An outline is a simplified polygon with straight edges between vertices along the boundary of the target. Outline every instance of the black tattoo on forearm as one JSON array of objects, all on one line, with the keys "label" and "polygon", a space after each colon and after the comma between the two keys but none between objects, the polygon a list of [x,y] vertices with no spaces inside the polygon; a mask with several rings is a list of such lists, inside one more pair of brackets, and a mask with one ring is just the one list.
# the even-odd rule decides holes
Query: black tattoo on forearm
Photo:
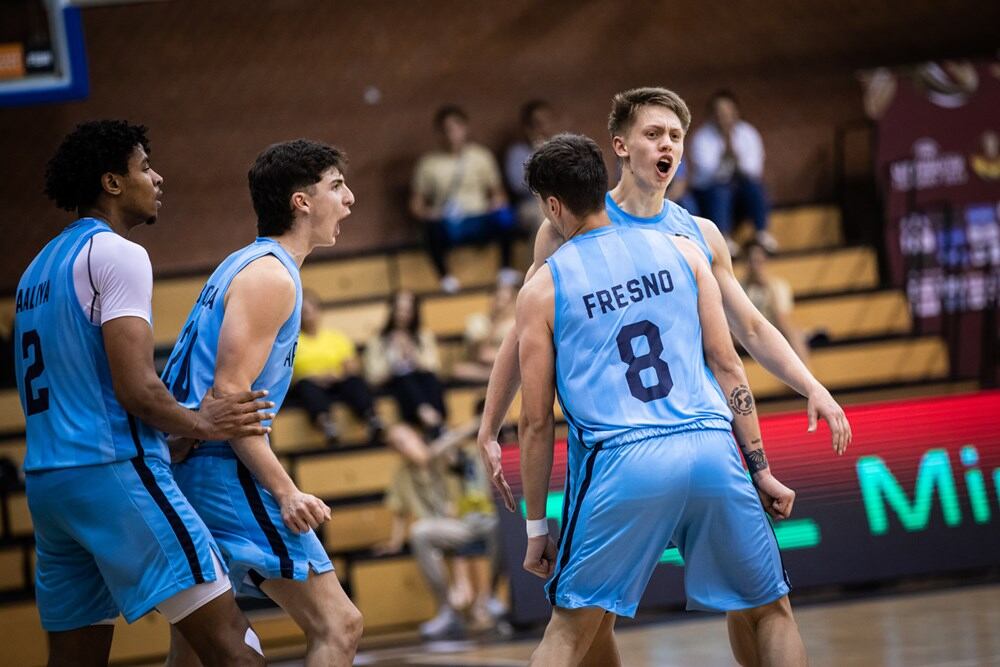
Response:
[{"label": "black tattoo on forearm", "polygon": [[732,390],[729,399],[729,405],[735,414],[744,416],[749,415],[754,411],[754,400],[749,388],[747,385],[740,385]]},{"label": "black tattoo on forearm", "polygon": [[[749,451],[744,451],[744,456],[747,463],[748,470],[752,476],[753,475],[760,471],[769,467],[768,461],[763,449],[762,448]],[[759,443],[759,440],[754,441]]]}]

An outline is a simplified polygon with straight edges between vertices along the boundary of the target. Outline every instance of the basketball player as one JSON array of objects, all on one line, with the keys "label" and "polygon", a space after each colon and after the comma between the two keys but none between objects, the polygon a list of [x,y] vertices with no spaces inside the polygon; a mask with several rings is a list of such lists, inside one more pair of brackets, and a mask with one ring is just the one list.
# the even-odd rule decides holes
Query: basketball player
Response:
[{"label": "basketball player", "polygon": [[169,465],[171,455],[155,431],[206,439],[260,435],[268,429],[259,423],[272,403],[257,400],[266,392],[239,392],[224,399],[207,392],[197,411],[179,406],[155,374],[151,322],[152,270],[145,249],[125,238],[132,228],[156,221],[164,179],[150,167],[146,128],[119,121],[84,122],[65,138],[46,168],[45,193],[61,208],[80,216],[45,246],[28,267],[17,286],[15,327],[17,383],[27,423],[26,490],[36,538],[36,599],[43,627],[49,634],[49,665],[107,665],[115,619],[121,612],[130,623],[156,608],[209,665],[264,665],[256,638],[235,601],[214,541],[173,481]]},{"label": "basketball player", "polygon": [[[770,474],[752,396],[726,322],[719,289],[701,249],[693,242],[652,229],[611,224],[603,203],[607,177],[601,151],[590,138],[560,134],[539,148],[526,164],[526,182],[539,199],[547,219],[566,241],[538,270],[518,296],[516,320],[521,367],[533,369],[522,378],[521,466],[529,536],[524,568],[548,580],[547,594],[555,609],[542,641],[532,658],[533,665],[621,664],[613,640],[591,646],[603,625],[608,635],[618,615],[632,616],[663,550],[673,542],[685,560],[685,585],[689,608],[728,612],[733,621],[751,624],[747,640],[732,647],[741,664],[804,665],[807,658],[787,598],[788,589],[777,544],[757,493],[774,516],[788,517],[795,496]],[[556,388],[570,431],[563,531],[558,549],[548,533],[545,511],[553,449],[553,401]],[[748,480],[732,437],[733,430],[754,481]]]},{"label": "basketball player", "polygon": [[[272,145],[259,155],[247,175],[257,221],[258,239],[225,259],[210,277],[201,292],[163,372],[163,379],[181,404],[195,405],[212,385],[223,391],[267,389],[278,410],[289,388],[300,321],[302,294],[298,268],[314,248],[333,245],[354,200],[342,173],[346,157],[337,149],[314,141],[298,140]],[[275,455],[266,437],[261,435],[200,444],[186,460],[174,467],[178,483],[219,543],[231,572],[230,576],[239,594],[271,597],[303,629],[307,640],[306,666],[351,665],[362,630],[361,615],[342,590],[329,559],[314,529],[330,518],[330,509],[316,497],[300,492]],[[173,632],[170,665],[196,664],[183,635]]]},{"label": "basketball player", "polygon": [[[781,333],[753,306],[733,273],[732,261],[725,239],[711,220],[690,215],[681,207],[665,199],[665,193],[683,157],[684,140],[691,118],[687,105],[675,92],[661,88],[639,88],[619,93],[614,97],[609,122],[612,145],[621,165],[621,180],[605,197],[605,206],[612,224],[656,229],[685,236],[697,244],[708,260],[721,291],[727,319],[736,338],[762,366],[791,388],[807,398],[808,431],[815,431],[818,417],[824,419],[830,427],[834,451],[842,455],[851,440],[850,427],[842,409],[799,359]],[[503,341],[491,374],[479,438],[480,447],[489,472],[509,509],[513,509],[513,498],[502,476],[497,435],[518,388],[517,335],[512,331]],[[543,222],[536,236],[533,265],[527,273],[528,278],[564,241],[556,228]]]}]

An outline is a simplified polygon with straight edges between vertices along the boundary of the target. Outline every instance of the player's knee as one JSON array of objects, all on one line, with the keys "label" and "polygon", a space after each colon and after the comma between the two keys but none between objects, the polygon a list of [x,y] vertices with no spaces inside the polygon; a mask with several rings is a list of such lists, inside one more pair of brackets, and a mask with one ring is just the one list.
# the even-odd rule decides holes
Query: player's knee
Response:
[{"label": "player's knee", "polygon": [[762,622],[781,619],[792,619],[792,610],[787,595],[777,600],[757,607],[730,612],[728,614],[734,619],[749,623],[753,628]]},{"label": "player's knee", "polygon": [[320,619],[311,627],[306,629],[307,640],[313,643],[319,643],[335,648],[340,651],[353,651],[359,643],[363,630],[363,617],[359,610],[352,604],[337,613],[332,613]]}]

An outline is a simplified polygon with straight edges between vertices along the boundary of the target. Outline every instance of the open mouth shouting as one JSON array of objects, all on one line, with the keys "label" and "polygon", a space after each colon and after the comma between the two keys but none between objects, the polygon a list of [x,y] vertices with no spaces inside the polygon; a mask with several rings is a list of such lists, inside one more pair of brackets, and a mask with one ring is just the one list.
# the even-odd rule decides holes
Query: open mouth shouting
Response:
[{"label": "open mouth shouting", "polygon": [[656,164],[656,168],[660,174],[667,175],[670,171],[673,165],[673,161],[672,157],[668,156],[658,160]]}]

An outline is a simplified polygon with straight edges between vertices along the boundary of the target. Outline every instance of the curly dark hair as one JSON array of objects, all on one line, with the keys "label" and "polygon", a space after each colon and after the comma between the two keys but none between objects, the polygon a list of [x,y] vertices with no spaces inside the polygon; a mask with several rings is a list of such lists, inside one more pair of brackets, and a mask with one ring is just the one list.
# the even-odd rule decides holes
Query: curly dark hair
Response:
[{"label": "curly dark hair", "polygon": [[102,190],[101,177],[108,172],[124,175],[128,173],[128,161],[136,147],[141,146],[148,155],[150,150],[146,126],[132,125],[123,120],[99,120],[79,124],[63,141],[46,166],[44,192],[59,208],[69,211],[76,211],[94,204]]},{"label": "curly dark hair", "polygon": [[339,149],[320,142],[303,139],[299,139],[271,145],[259,154],[248,172],[248,181],[254,209],[258,219],[258,236],[278,236],[291,229],[294,219],[290,198],[294,192],[316,184],[321,180],[324,172],[331,168],[335,168],[343,172],[347,162],[346,154]]}]

